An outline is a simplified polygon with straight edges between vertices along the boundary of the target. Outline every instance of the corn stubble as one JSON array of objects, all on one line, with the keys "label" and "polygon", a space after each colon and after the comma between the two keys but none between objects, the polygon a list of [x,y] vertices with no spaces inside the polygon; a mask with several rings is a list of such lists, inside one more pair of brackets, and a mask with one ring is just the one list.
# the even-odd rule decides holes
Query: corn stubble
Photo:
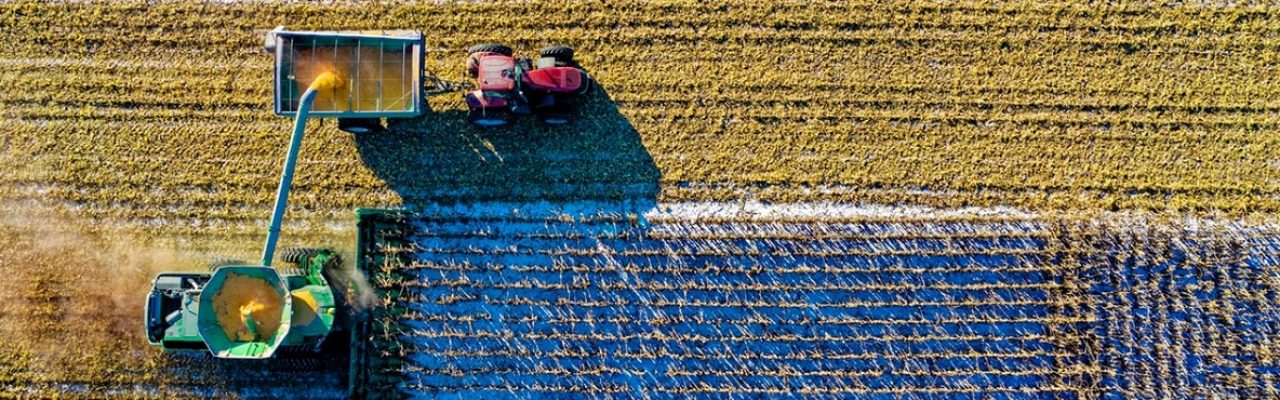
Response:
[{"label": "corn stubble", "polygon": [[[664,398],[703,394],[786,394],[926,397],[982,393],[1057,398],[1165,398],[1231,396],[1263,398],[1277,395],[1273,343],[1266,335],[1280,320],[1273,300],[1280,293],[1270,241],[1276,232],[1231,222],[1110,214],[1035,217],[1023,219],[973,217],[932,224],[892,218],[817,219],[794,225],[758,218],[722,217],[714,223],[669,217],[622,229],[606,219],[538,218],[516,214],[482,224],[427,215],[404,234],[416,244],[389,248],[386,256],[399,262],[385,271],[400,277],[379,284],[391,294],[384,306],[398,311],[401,368],[393,369],[414,392],[470,395],[499,392],[644,394]],[[692,226],[715,227],[715,233],[671,235]]]}]

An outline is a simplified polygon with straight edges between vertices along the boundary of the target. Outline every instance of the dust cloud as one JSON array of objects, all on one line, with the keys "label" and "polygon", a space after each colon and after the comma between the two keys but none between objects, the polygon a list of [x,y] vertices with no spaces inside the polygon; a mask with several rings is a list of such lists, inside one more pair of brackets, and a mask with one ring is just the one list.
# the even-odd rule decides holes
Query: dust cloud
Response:
[{"label": "dust cloud", "polygon": [[33,200],[0,202],[0,273],[0,332],[6,339],[0,347],[0,358],[17,360],[18,372],[28,374],[33,381],[83,380],[87,378],[112,376],[116,364],[130,362],[130,353],[145,359],[145,352],[121,351],[127,349],[143,349],[146,345],[142,326],[145,295],[155,274],[161,270],[180,269],[182,257],[178,251],[148,247],[130,237],[111,237],[91,232],[85,224],[76,220],[69,211]]}]

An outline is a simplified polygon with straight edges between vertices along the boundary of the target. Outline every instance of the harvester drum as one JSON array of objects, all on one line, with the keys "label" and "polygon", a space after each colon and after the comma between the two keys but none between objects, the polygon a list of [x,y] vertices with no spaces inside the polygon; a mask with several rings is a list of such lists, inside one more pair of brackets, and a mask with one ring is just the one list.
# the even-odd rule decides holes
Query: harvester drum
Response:
[{"label": "harvester drum", "polygon": [[281,270],[261,265],[229,265],[216,267],[211,273],[162,273],[154,281],[146,306],[146,336],[149,343],[169,351],[208,351],[218,358],[269,358],[280,348],[296,351],[317,351],[332,331],[341,327],[337,322],[341,305],[329,281],[340,262],[336,253],[328,250],[302,250],[286,249],[285,253],[302,253],[303,257],[297,258],[297,268]]}]

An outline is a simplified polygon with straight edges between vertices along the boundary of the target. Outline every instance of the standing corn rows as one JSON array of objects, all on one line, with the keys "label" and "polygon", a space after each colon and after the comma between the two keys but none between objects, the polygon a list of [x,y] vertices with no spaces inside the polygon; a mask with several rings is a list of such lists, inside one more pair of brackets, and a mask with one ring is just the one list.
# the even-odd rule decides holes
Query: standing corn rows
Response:
[{"label": "standing corn rows", "polygon": [[[1052,281],[1065,274],[1045,251],[1046,234],[1040,221],[1002,222],[1000,217],[932,224],[873,217],[849,221],[810,219],[801,223],[751,216],[644,213],[645,225],[604,218],[583,218],[534,205],[476,205],[467,208],[431,207],[413,221],[414,261],[402,269],[415,278],[404,284],[405,389],[417,394],[578,396],[593,393],[671,398],[700,393],[740,394],[891,395],[913,398],[930,394],[1023,393],[1069,396],[1090,393],[1083,381],[1096,372],[1067,337],[1093,321],[1083,310],[1081,290]],[[604,204],[565,204],[565,210],[608,209]]]},{"label": "standing corn rows", "polygon": [[[891,220],[842,225],[808,221],[813,232],[880,232],[892,246],[863,238],[788,236],[802,227],[730,218],[693,224],[671,214],[642,227],[617,229],[604,220],[565,218],[541,221],[539,214],[469,221],[441,208],[413,221],[413,261],[401,269],[414,278],[401,297],[406,389],[416,393],[554,393],[565,396],[610,393],[664,397],[703,393],[790,393],[922,396],[971,393],[1037,393],[1050,397],[1181,398],[1233,393],[1247,397],[1271,397],[1280,389],[1270,336],[1279,328],[1273,230],[1229,221],[1150,218],[1139,214],[1049,217],[1008,232],[1037,240],[990,241],[984,232],[1006,231],[1001,222],[969,222],[908,228]],[[928,251],[944,230],[955,232],[948,242],[976,255],[954,258]],[[791,252],[803,247],[838,245],[812,260]],[[1030,250],[1003,259],[1001,245]],[[693,231],[718,232],[711,237],[679,236]],[[669,251],[654,254],[641,249],[660,247]]]},{"label": "standing corn rows", "polygon": [[1255,398],[1269,398],[1280,394],[1280,373],[1270,337],[1280,328],[1280,311],[1273,305],[1280,292],[1276,291],[1277,266],[1269,255],[1276,251],[1275,230],[1222,221],[1196,221],[1111,217],[1081,222],[1063,236],[1080,274],[1076,276],[1093,305],[1098,321],[1085,333],[1087,353],[1094,357],[1102,373],[1098,382],[1112,398],[1194,398],[1220,396]]}]

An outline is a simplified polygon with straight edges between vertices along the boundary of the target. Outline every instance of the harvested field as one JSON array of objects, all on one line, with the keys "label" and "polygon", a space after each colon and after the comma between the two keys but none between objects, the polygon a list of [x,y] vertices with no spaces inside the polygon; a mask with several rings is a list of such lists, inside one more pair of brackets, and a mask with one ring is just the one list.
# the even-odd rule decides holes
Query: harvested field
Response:
[{"label": "harvested field", "polygon": [[[573,398],[607,394],[628,397],[683,398],[693,395],[853,396],[874,398],[981,397],[1010,398],[1160,398],[1230,396],[1265,398],[1280,394],[1278,367],[1268,335],[1280,328],[1273,226],[1262,229],[1213,222],[1133,221],[1131,216],[1080,221],[1010,214],[912,212],[920,219],[877,216],[913,210],[863,210],[827,205],[664,204],[630,221],[616,204],[576,203],[559,206],[502,203],[433,208],[408,219],[399,237],[412,245],[385,248],[395,261],[382,267],[400,275],[379,287],[398,294],[392,307],[401,309],[397,338],[402,391],[422,397]],[[797,214],[810,218],[794,224]]]},{"label": "harvested field", "polygon": [[382,248],[389,260],[370,281],[382,316],[375,333],[389,392],[424,398],[857,396],[871,398],[1280,398],[1280,268],[1276,257],[1280,132],[1280,7],[1231,4],[904,2],[574,2],[558,1],[356,5],[271,2],[4,2],[0,12],[0,276],[0,398],[344,397],[346,359],[280,360],[265,364],[214,362],[206,357],[166,356],[146,346],[139,323],[149,279],[161,270],[196,270],[211,255],[253,260],[265,229],[291,121],[271,114],[271,57],[261,53],[262,34],[279,24],[294,29],[418,29],[427,33],[426,69],[459,80],[467,45],[501,40],[525,55],[553,42],[573,45],[583,66],[600,84],[570,127],[548,128],[528,119],[500,129],[474,129],[458,96],[431,97],[425,117],[389,122],[389,132],[355,136],[337,131],[331,119],[309,126],[281,243],[354,249],[356,207],[406,207],[402,247]]}]

